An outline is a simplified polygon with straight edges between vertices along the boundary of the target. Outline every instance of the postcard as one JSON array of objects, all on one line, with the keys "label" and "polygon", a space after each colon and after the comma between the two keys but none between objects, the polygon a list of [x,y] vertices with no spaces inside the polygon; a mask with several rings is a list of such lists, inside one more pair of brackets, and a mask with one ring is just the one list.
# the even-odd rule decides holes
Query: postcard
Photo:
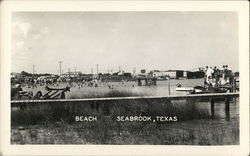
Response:
[{"label": "postcard", "polygon": [[4,1],[1,5],[1,102],[1,144],[0,148],[3,155],[167,155],[249,155],[249,14],[248,2],[240,1],[192,1],[188,2],[158,1],[16,1]]}]

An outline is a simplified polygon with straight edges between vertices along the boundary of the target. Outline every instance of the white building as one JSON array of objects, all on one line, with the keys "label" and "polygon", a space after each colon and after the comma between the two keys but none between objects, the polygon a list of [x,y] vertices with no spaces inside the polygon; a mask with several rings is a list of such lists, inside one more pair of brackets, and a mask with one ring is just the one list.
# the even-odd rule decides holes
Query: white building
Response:
[{"label": "white building", "polygon": [[164,78],[168,77],[174,79],[178,78],[183,77],[183,73],[184,74],[182,70],[170,70],[166,71],[153,71],[153,77],[160,78]]},{"label": "white building", "polygon": [[153,77],[160,78],[161,77],[165,77],[169,76],[167,71],[153,71]]},{"label": "white building", "polygon": [[64,73],[59,77],[63,78],[67,78],[71,77],[72,78],[77,77],[81,75],[81,72],[68,72]]}]

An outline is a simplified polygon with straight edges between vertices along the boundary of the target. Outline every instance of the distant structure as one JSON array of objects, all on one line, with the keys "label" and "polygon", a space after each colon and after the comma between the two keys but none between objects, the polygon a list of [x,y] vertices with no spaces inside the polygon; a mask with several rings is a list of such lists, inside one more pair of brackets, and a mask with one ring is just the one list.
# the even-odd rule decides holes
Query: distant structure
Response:
[{"label": "distant structure", "polygon": [[59,77],[66,78],[73,78],[78,77],[83,73],[79,72],[69,72],[71,71],[61,74],[61,76]]},{"label": "distant structure", "polygon": [[146,73],[146,69],[141,69],[141,73],[143,74]]},{"label": "distant structure", "polygon": [[187,75],[187,78],[190,79],[200,78],[204,78],[205,73],[203,72],[205,71],[192,71],[194,72],[190,71],[186,71]]},{"label": "distant structure", "polygon": [[203,69],[201,68],[197,69],[199,70],[193,71],[177,70],[168,70],[164,71],[156,70],[151,71],[152,76],[157,78],[158,80],[175,79],[185,78],[189,79],[198,78],[203,78],[205,74],[204,73]]},{"label": "distant structure", "polygon": [[169,70],[165,72],[168,74],[168,75],[170,79],[178,79],[182,77],[183,77],[183,75],[184,71],[182,70]]},{"label": "distant structure", "polygon": [[152,73],[153,77],[156,77],[158,79],[178,79],[182,77],[184,77],[184,71],[182,70],[170,70],[164,71],[154,70]]}]

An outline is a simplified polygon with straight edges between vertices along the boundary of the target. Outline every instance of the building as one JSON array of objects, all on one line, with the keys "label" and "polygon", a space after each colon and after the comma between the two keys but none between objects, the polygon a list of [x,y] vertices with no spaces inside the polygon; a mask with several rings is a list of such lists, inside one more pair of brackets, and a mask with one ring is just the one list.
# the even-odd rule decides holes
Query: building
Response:
[{"label": "building", "polygon": [[200,78],[204,78],[205,73],[203,72],[205,71],[197,71],[191,72],[193,71],[187,71],[187,78],[189,79]]},{"label": "building", "polygon": [[125,72],[124,71],[123,76],[127,78],[131,78],[132,76],[132,74],[128,72]]},{"label": "building", "polygon": [[169,76],[167,72],[168,71],[163,71],[155,70],[153,71],[152,72],[152,76],[157,78],[160,79],[158,78],[162,79],[160,78],[165,78]]},{"label": "building", "polygon": [[182,70],[168,70],[166,73],[168,74],[169,78],[174,79],[179,79],[180,77],[184,77],[184,73],[183,75],[184,71]]},{"label": "building", "polygon": [[81,76],[83,74],[80,72],[68,72],[61,74],[60,78],[61,77],[62,78],[76,78]]},{"label": "building", "polygon": [[146,69],[141,69],[141,73],[144,74],[146,73]]},{"label": "building", "polygon": [[184,77],[184,73],[183,75],[184,71],[182,70],[173,70],[163,71],[155,70],[153,71],[152,72],[152,76],[157,78],[158,79],[165,79],[169,78],[174,79],[179,79],[180,77]]},{"label": "building", "polygon": [[22,75],[19,73],[11,73],[11,78],[17,78],[18,79],[22,78]]},{"label": "building", "polygon": [[183,71],[183,77],[186,78],[187,78],[187,75],[188,71]]}]

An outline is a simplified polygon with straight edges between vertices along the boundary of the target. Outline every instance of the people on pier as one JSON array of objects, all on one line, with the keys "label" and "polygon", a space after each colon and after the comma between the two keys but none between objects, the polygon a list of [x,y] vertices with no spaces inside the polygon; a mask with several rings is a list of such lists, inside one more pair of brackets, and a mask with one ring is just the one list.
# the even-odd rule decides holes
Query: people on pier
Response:
[{"label": "people on pier", "polygon": [[205,71],[204,69],[205,75],[205,83],[204,81],[205,86],[215,87],[219,85],[225,85],[230,83],[230,79],[231,75],[227,65],[223,65],[223,70],[219,70],[215,65],[214,68],[206,66]]}]

